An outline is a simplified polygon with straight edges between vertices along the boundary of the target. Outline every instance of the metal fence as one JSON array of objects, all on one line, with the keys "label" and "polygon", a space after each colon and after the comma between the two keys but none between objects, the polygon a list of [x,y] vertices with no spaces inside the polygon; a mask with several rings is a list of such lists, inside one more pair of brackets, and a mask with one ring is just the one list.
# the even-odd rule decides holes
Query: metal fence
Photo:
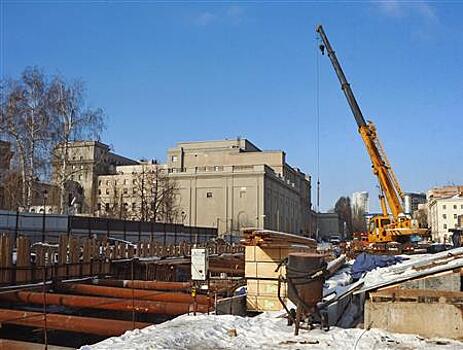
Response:
[{"label": "metal fence", "polygon": [[91,217],[17,212],[0,210],[0,232],[12,234],[15,238],[19,235],[25,235],[33,242],[43,242],[56,243],[61,235],[65,234],[83,237],[99,237],[106,236],[110,238],[133,242],[138,242],[145,239],[152,239],[164,244],[174,244],[182,242],[199,243],[208,241],[217,237],[217,228],[186,226],[182,224],[159,223]]}]

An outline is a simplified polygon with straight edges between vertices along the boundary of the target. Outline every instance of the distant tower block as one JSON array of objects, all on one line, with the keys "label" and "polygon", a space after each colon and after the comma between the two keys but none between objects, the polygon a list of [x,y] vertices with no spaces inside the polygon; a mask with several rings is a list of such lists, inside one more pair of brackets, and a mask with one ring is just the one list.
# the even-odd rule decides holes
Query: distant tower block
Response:
[{"label": "distant tower block", "polygon": [[353,210],[355,208],[363,210],[364,214],[369,212],[369,194],[366,190],[361,192],[354,192],[352,195],[352,206]]}]

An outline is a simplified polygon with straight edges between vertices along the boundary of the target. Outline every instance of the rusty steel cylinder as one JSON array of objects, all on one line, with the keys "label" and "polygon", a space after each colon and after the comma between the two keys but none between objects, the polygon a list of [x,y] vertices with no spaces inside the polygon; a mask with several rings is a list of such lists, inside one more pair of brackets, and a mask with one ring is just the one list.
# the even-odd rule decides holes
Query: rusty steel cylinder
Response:
[{"label": "rusty steel cylinder", "polygon": [[[194,300],[190,293],[174,292],[170,292],[149,290],[100,286],[84,284],[60,284],[58,289],[76,294],[103,296],[131,299],[132,297],[139,300],[156,301],[179,303],[187,303],[192,304]],[[205,295],[197,295],[196,300],[197,304],[210,305],[209,297]]]},{"label": "rusty steel cylinder", "polygon": [[288,258],[287,269],[286,274],[288,282],[288,296],[291,301],[297,305],[302,305],[305,309],[310,308],[310,309],[314,308],[319,301],[321,301],[323,294],[323,287],[324,279],[322,274],[320,273],[314,276],[317,272],[321,272],[326,265],[324,261],[324,256],[319,254],[298,252],[296,253],[289,253]]},{"label": "rusty steel cylinder", "polygon": [[194,311],[195,307],[197,312],[205,313],[208,312],[208,306],[200,304],[180,303],[159,302],[142,300],[86,296],[49,293],[30,292],[20,291],[10,293],[0,294],[0,300],[5,300],[9,301],[43,305],[45,300],[47,305],[60,305],[72,308],[85,308],[111,310],[124,311],[133,311],[141,313],[147,313],[167,315],[179,315]]},{"label": "rusty steel cylinder", "polygon": [[[126,331],[136,328],[143,328],[150,325],[149,323],[136,322],[97,318],[47,313],[46,318],[46,327],[50,329],[66,331],[92,334],[104,336],[116,336],[120,335]],[[42,328],[45,326],[44,313],[15,310],[0,309],[0,323],[3,323]]]}]

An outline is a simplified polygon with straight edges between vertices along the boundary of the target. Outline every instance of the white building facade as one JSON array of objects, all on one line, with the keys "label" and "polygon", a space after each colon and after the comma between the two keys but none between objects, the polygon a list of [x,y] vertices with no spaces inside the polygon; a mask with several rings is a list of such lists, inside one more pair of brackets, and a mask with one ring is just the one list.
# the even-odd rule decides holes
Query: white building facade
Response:
[{"label": "white building facade", "polygon": [[451,238],[451,234],[448,230],[458,227],[458,217],[463,215],[463,196],[452,196],[454,197],[447,198],[431,199],[428,204],[428,208],[429,212],[428,217],[428,223],[431,229],[432,238],[435,242],[446,243],[450,242]]},{"label": "white building facade", "polygon": [[361,192],[354,192],[352,195],[352,201],[351,205],[353,210],[361,210],[365,213],[369,213],[369,194],[366,190]]}]

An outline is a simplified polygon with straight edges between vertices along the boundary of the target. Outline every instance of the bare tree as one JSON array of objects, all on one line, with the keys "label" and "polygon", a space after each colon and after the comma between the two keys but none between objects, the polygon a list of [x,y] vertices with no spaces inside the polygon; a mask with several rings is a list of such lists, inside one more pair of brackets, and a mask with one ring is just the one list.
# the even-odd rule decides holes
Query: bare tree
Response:
[{"label": "bare tree", "polygon": [[337,201],[334,208],[334,212],[338,214],[339,218],[345,222],[347,227],[348,234],[351,236],[353,232],[352,221],[352,211],[351,207],[350,198],[341,196]]},{"label": "bare tree", "polygon": [[49,86],[43,73],[37,67],[24,69],[20,80],[6,81],[2,82],[0,122],[0,132],[12,141],[18,161],[21,178],[20,190],[21,206],[27,210],[31,205],[33,193],[33,185],[39,175],[46,173],[47,160],[51,143],[50,126],[52,116],[49,90]]},{"label": "bare tree", "polygon": [[100,200],[99,205],[100,206],[98,215],[103,217],[123,219],[128,219],[128,204],[125,199],[127,199],[122,190],[115,182],[111,181],[109,186],[105,188],[109,191],[108,195],[104,195],[100,196]]},{"label": "bare tree", "polygon": [[[67,193],[66,184],[74,174],[83,169],[69,170],[69,144],[80,138],[89,138],[98,139],[104,126],[103,119],[103,113],[101,109],[89,109],[84,102],[84,85],[80,80],[68,83],[60,77],[56,77],[49,81],[41,70],[35,67],[26,68],[18,80],[2,80],[1,84],[0,117],[0,134],[12,142],[17,165],[21,180],[19,184],[20,193],[18,206],[28,210],[31,206],[34,194],[34,186],[42,179],[47,178],[50,172],[52,163],[50,159],[53,152],[53,162],[60,165],[56,168],[55,179],[60,189],[60,209],[64,210]],[[51,150],[60,150],[55,153]]]},{"label": "bare tree", "polygon": [[139,172],[135,173],[134,184],[135,197],[138,204],[134,213],[136,218],[142,221],[163,222],[172,223],[178,221],[181,214],[181,210],[178,205],[177,200],[179,188],[178,183],[169,176],[165,169],[160,167],[156,162],[147,163],[146,162],[141,165]]},{"label": "bare tree", "polygon": [[90,109],[85,105],[84,92],[84,85],[82,81],[76,81],[68,83],[59,77],[55,77],[51,84],[50,91],[51,99],[53,107],[53,119],[52,130],[53,140],[56,145],[53,153],[55,168],[55,181],[59,188],[60,192],[60,201],[59,206],[62,213],[65,211],[67,194],[66,185],[72,178],[76,174],[86,170],[81,168],[77,169],[70,168],[69,149],[71,143],[78,140],[85,139],[99,140],[104,127],[103,111],[99,108],[95,109]]},{"label": "bare tree", "polygon": [[364,209],[358,206],[354,205],[352,209],[352,233],[359,232],[365,232],[367,231],[367,227]]}]

